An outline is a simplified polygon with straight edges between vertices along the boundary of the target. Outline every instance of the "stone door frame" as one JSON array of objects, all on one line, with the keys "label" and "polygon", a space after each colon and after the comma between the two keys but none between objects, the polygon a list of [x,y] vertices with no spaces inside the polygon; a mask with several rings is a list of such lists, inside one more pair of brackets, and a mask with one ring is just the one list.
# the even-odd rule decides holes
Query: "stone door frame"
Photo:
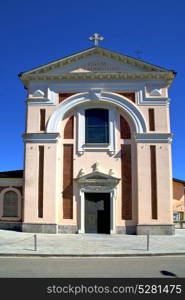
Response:
[{"label": "stone door frame", "polygon": [[101,186],[97,187],[94,186],[88,187],[89,186],[80,188],[79,194],[80,198],[80,222],[79,226],[78,233],[83,234],[85,234],[85,193],[109,193],[110,195],[110,234],[115,234],[116,232],[116,188],[108,187],[108,186],[101,188]]}]

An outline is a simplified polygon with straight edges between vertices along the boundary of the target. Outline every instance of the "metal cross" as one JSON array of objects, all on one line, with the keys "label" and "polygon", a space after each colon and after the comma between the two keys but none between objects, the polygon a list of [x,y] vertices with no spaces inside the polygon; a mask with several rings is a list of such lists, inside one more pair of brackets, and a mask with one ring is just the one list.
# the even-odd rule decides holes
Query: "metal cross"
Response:
[{"label": "metal cross", "polygon": [[138,49],[138,50],[135,51],[136,55],[137,55],[137,59],[141,60],[142,59],[141,55],[143,52],[142,51]]},{"label": "metal cross", "polygon": [[98,42],[104,40],[104,36],[103,38],[100,34],[96,33],[94,33],[90,38],[89,36],[89,40],[93,40],[95,42],[95,46],[98,46]]}]

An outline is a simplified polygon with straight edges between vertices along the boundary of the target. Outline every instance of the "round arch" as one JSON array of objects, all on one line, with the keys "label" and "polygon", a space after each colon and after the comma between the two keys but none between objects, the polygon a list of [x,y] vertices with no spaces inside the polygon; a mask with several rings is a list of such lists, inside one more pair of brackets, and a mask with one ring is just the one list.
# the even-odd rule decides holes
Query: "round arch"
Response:
[{"label": "round arch", "polygon": [[[21,201],[22,197],[21,192],[17,189],[13,187],[8,187],[4,189],[0,192],[0,217],[4,216],[3,215],[3,211],[4,197],[7,192],[15,192],[17,196],[18,204],[18,214],[16,218],[21,218]],[[9,218],[11,218],[10,216]]]},{"label": "round arch", "polygon": [[89,104],[98,103],[103,105],[107,104],[120,109],[127,113],[129,118],[132,122],[136,133],[146,133],[147,131],[146,121],[145,121],[144,117],[135,104],[125,97],[114,93],[108,92],[95,91],[91,90],[90,92],[80,93],[74,95],[68,98],[60,104],[51,116],[47,124],[46,131],[48,133],[54,133],[59,132],[59,124],[62,119],[67,112],[80,106],[85,104]]}]

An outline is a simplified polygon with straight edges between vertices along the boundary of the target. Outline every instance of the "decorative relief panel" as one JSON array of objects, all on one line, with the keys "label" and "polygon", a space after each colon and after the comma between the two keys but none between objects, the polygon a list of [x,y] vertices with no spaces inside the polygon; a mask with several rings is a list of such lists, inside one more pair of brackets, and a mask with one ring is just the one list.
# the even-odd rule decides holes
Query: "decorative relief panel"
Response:
[{"label": "decorative relief panel", "polygon": [[81,191],[84,192],[92,192],[94,193],[99,192],[97,193],[102,192],[109,192],[113,190],[115,186],[111,185],[99,185],[101,184],[97,185],[93,185],[94,184],[90,185],[84,185],[81,187]]},{"label": "decorative relief panel", "polygon": [[36,90],[32,95],[32,97],[37,98],[43,98],[44,96],[44,92],[40,90]]}]

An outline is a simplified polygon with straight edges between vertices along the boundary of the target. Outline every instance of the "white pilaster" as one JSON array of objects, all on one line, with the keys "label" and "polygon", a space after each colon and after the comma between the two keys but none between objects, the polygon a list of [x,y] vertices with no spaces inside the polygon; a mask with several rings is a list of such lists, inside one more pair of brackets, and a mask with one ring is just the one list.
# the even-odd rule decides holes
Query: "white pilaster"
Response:
[{"label": "white pilaster", "polygon": [[80,191],[81,206],[80,213],[80,228],[78,232],[79,233],[83,233],[81,234],[85,233],[85,197],[84,192]]},{"label": "white pilaster", "polygon": [[116,200],[115,202],[116,198],[116,189],[114,189],[110,194],[110,222],[111,220],[110,232],[111,234],[115,234],[116,232]]}]

